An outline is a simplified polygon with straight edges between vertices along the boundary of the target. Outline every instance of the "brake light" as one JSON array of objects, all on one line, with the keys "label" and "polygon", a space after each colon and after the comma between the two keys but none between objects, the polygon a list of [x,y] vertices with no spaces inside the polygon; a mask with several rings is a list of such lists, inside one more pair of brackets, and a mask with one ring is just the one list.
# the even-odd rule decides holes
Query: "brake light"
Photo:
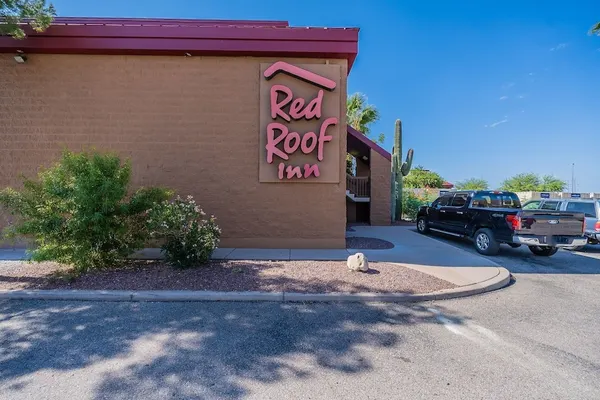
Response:
[{"label": "brake light", "polygon": [[600,231],[600,221],[597,221],[595,224],[595,231]]},{"label": "brake light", "polygon": [[506,220],[512,229],[513,230],[520,230],[521,228],[521,219],[519,215],[506,215]]}]

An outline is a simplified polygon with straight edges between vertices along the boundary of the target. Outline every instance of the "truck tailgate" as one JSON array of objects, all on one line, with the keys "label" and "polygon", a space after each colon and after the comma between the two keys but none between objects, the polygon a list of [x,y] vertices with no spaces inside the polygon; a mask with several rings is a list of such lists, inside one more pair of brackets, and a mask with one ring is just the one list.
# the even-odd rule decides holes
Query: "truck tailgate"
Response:
[{"label": "truck tailgate", "polygon": [[520,212],[521,220],[521,228],[515,231],[516,234],[527,235],[554,236],[581,236],[584,232],[584,221],[585,217],[584,213],[579,213],[560,211],[528,210],[524,210]]}]

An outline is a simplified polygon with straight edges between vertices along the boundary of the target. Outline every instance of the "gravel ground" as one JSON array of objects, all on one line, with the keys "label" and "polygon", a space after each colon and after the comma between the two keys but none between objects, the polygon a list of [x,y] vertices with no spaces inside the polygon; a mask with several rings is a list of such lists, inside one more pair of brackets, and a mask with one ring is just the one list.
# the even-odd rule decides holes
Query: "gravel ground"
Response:
[{"label": "gravel ground", "polygon": [[366,249],[375,250],[390,249],[395,247],[391,242],[384,240],[375,238],[363,237],[346,237],[346,248],[351,249]]},{"label": "gravel ground", "polygon": [[113,270],[90,272],[70,282],[63,279],[57,279],[54,274],[58,271],[67,271],[66,267],[51,263],[42,263],[36,264],[19,261],[2,261],[0,265],[0,289],[92,289],[115,290],[158,290],[162,289],[181,290],[252,291],[285,291],[315,293],[336,292],[423,293],[456,287],[451,283],[397,264],[385,263],[370,263],[371,271],[364,273],[348,271],[345,261],[214,261],[203,267],[184,270],[174,269],[162,263],[156,262],[136,262],[127,267]]}]

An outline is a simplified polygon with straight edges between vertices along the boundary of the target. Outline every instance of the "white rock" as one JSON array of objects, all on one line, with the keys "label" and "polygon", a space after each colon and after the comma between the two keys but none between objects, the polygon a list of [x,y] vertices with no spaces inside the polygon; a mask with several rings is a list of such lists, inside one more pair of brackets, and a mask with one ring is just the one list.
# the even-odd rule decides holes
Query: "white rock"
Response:
[{"label": "white rock", "polygon": [[347,267],[352,271],[357,271],[366,272],[369,270],[368,261],[366,257],[363,253],[358,253],[349,256],[347,260]]}]

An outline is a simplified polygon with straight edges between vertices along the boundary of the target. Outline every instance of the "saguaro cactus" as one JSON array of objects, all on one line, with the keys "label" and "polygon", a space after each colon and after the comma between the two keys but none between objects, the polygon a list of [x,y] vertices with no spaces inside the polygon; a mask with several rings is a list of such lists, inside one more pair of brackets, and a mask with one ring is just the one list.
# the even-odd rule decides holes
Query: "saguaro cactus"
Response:
[{"label": "saguaro cactus", "polygon": [[400,120],[396,120],[395,127],[395,134],[394,145],[392,153],[392,183],[391,187],[392,207],[392,212],[393,220],[398,221],[402,219],[402,203],[403,177],[407,175],[410,171],[413,159],[414,150],[412,148],[408,150],[405,162],[402,162],[402,124]]}]

